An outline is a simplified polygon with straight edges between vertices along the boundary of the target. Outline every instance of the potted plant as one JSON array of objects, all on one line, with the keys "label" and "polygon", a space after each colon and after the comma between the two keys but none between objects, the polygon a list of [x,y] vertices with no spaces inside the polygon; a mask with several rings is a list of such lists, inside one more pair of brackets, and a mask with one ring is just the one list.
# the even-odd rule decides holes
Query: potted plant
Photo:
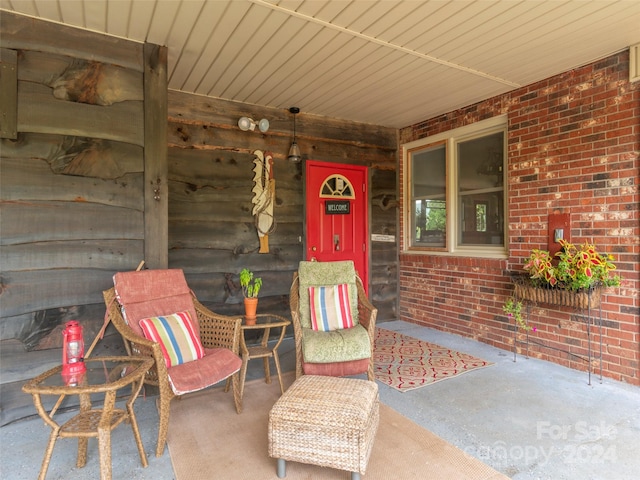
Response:
[{"label": "potted plant", "polygon": [[244,268],[240,273],[240,282],[244,298],[245,312],[245,320],[248,325],[255,324],[258,299],[258,295],[262,285],[262,278],[254,276],[253,272],[246,268]]}]

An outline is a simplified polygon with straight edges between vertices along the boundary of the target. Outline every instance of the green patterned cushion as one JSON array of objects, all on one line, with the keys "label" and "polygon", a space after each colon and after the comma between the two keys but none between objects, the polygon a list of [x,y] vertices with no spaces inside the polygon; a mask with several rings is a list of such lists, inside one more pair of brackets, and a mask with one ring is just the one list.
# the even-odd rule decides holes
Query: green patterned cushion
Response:
[{"label": "green patterned cushion", "polygon": [[357,360],[371,357],[371,347],[370,338],[365,328],[361,325],[357,325],[350,329],[342,329],[329,332],[315,331],[310,328],[302,328],[302,344],[304,361],[308,363],[328,363]]},{"label": "green patterned cushion", "polygon": [[338,284],[347,284],[351,306],[351,311],[354,324],[358,324],[358,306],[356,280],[356,274],[353,261],[321,262],[313,262],[301,261],[298,268],[299,279],[299,298],[300,323],[303,328],[311,328],[309,287],[314,286],[330,286]]}]

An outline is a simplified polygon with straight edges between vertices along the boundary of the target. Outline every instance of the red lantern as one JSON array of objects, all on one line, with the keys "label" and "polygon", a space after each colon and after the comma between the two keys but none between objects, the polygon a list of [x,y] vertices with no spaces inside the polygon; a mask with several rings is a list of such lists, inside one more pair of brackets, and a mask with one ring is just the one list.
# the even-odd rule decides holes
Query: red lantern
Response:
[{"label": "red lantern", "polygon": [[84,362],[84,344],[82,328],[77,321],[70,321],[66,323],[63,333],[63,357],[62,374],[65,379],[68,379],[68,384],[77,383],[80,377],[86,370],[86,366]]}]

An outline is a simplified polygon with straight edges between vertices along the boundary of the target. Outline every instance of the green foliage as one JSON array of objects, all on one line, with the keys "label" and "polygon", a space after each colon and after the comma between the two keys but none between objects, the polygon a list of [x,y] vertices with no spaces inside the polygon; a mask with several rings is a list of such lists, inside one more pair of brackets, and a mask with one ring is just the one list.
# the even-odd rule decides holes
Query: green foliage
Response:
[{"label": "green foliage", "polygon": [[578,247],[567,242],[562,242],[563,249],[556,254],[560,258],[556,269],[556,274],[559,281],[568,288],[572,290],[576,290],[584,288],[588,288],[597,283],[600,283],[605,286],[616,286],[620,285],[620,276],[611,276],[611,272],[617,268],[613,262],[614,257],[610,254],[601,254],[596,251],[595,246],[586,243]]},{"label": "green foliage", "polygon": [[444,231],[446,226],[446,210],[444,207],[444,202],[431,201],[430,204],[431,205],[435,204],[435,208],[429,208],[426,218],[425,230],[437,230]]},{"label": "green foliage", "polygon": [[536,331],[537,329],[534,327],[529,326],[527,322],[523,319],[522,314],[522,309],[523,305],[521,301],[518,301],[511,297],[504,303],[503,310],[509,318],[513,318],[519,328],[529,331],[530,330]]},{"label": "green foliage", "polygon": [[244,297],[258,297],[258,295],[262,285],[262,279],[258,277],[254,277],[254,273],[245,267],[240,273],[240,282],[242,289]]},{"label": "green foliage", "polygon": [[545,283],[553,286],[557,284],[557,280],[554,267],[552,261],[553,259],[548,251],[533,249],[524,266],[524,270],[529,273],[531,279],[536,280],[534,283]]},{"label": "green foliage", "polygon": [[595,285],[602,285],[607,287],[620,285],[620,277],[611,273],[616,267],[613,262],[614,258],[611,254],[602,254],[597,252],[595,246],[586,242],[582,245],[578,246],[561,239],[562,248],[556,255],[557,259],[553,259],[548,251],[533,249],[524,266],[524,270],[529,273],[531,279],[538,285],[548,285],[575,291],[589,288]]}]

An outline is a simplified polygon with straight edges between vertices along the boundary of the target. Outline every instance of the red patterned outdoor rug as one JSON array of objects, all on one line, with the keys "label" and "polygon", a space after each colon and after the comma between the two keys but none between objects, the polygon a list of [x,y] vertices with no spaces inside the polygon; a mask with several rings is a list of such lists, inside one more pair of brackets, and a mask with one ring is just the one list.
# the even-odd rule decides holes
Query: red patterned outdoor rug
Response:
[{"label": "red patterned outdoor rug", "polygon": [[494,364],[479,358],[385,329],[377,327],[374,350],[375,378],[383,383],[403,392],[418,388],[480,368]]}]

